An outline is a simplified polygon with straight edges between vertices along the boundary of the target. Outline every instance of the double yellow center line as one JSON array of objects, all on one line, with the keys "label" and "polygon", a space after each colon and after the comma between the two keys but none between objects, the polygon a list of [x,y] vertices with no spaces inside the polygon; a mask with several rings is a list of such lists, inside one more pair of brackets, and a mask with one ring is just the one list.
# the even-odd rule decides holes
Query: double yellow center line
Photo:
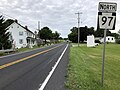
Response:
[{"label": "double yellow center line", "polygon": [[45,53],[54,49],[58,47],[63,46],[61,45],[54,47],[47,50],[42,51],[38,53],[34,54],[24,58],[11,62],[0,66],[0,70],[13,65],[21,62],[29,59],[38,55]]}]

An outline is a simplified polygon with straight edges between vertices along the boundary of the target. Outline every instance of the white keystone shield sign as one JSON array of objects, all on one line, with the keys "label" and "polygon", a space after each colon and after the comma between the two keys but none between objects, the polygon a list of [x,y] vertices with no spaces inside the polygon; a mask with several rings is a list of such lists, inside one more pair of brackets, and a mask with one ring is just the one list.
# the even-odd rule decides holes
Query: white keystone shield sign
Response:
[{"label": "white keystone shield sign", "polygon": [[99,24],[99,28],[101,29],[105,29],[114,30],[115,29],[116,17],[116,13],[106,13],[98,12],[98,18],[99,22],[98,20]]}]

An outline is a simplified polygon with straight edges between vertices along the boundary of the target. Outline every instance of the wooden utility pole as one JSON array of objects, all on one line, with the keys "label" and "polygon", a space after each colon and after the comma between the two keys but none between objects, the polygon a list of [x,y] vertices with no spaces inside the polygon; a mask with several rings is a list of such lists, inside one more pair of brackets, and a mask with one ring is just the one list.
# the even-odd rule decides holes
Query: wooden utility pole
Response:
[{"label": "wooden utility pole", "polygon": [[82,14],[82,12],[77,12],[79,13],[74,13],[78,15],[78,46],[79,48],[80,36],[80,27],[79,29],[80,25],[80,14]]}]

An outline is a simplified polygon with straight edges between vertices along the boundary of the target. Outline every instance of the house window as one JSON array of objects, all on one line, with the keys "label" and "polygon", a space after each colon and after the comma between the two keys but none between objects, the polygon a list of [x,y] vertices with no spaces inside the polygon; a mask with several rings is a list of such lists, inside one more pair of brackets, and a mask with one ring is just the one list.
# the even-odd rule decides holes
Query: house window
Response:
[{"label": "house window", "polygon": [[26,32],[26,33],[28,37],[28,32]]},{"label": "house window", "polygon": [[112,39],[113,41],[113,38]]},{"label": "house window", "polygon": [[109,37],[108,40],[110,40]]},{"label": "house window", "polygon": [[22,36],[23,34],[22,30],[21,32],[20,30],[19,35]]},{"label": "house window", "polygon": [[30,34],[29,32],[29,36],[32,36],[31,32]]},{"label": "house window", "polygon": [[34,40],[33,43],[34,45]]},{"label": "house window", "polygon": [[19,28],[19,26],[16,27]]},{"label": "house window", "polygon": [[13,26],[10,27],[13,28]]},{"label": "house window", "polygon": [[19,39],[19,43],[22,44],[23,44],[23,39]]}]

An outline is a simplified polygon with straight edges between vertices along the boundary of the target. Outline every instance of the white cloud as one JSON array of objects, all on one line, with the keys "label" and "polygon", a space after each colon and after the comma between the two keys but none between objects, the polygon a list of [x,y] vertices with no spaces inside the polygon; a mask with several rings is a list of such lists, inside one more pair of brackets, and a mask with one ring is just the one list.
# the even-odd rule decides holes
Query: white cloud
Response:
[{"label": "white cloud", "polygon": [[95,27],[97,26],[97,19],[98,7],[98,3],[101,1],[105,1],[116,2],[118,5],[117,16],[116,31],[119,29],[120,25],[120,6],[119,8],[120,1],[118,0],[91,0],[93,1],[87,0],[1,0],[0,5],[0,11],[19,20],[23,25],[29,25],[27,26],[33,29],[33,28],[37,28],[37,22],[40,21],[41,23],[41,27],[47,26],[51,28],[54,32],[56,30],[61,33],[61,36],[66,37],[70,32],[70,28],[74,27],[72,26],[77,26],[77,15],[75,15],[76,11],[77,13],[78,11],[83,13],[81,16],[81,26],[85,26],[86,25],[90,27],[92,26]]}]

